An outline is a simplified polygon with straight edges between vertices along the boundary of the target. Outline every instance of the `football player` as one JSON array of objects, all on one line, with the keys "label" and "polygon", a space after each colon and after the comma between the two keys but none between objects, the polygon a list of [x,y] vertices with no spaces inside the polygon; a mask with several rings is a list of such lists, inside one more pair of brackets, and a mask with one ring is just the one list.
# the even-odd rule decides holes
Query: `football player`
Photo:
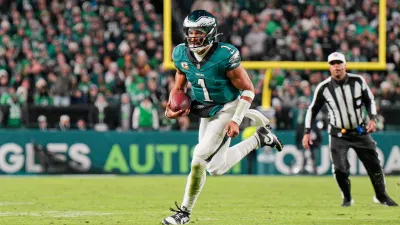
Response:
[{"label": "football player", "polygon": [[[269,120],[256,110],[249,109],[255,95],[253,85],[246,71],[240,64],[241,59],[238,49],[227,43],[217,42],[217,22],[215,17],[210,13],[204,10],[195,10],[185,18],[183,25],[185,38],[185,43],[176,46],[172,56],[176,69],[175,86],[170,93],[170,98],[178,91],[186,91],[187,82],[191,83],[194,98],[190,109],[173,112],[170,108],[169,102],[165,114],[167,118],[175,118],[186,115],[190,112],[201,117],[199,132],[199,144],[195,147],[191,167],[191,171],[188,177],[183,200],[181,207],[175,202],[177,209],[171,209],[175,214],[164,219],[162,224],[185,224],[189,223],[191,213],[195,203],[205,183],[206,177],[206,170],[212,175],[216,176],[224,174],[251,151],[264,146],[275,147],[279,152],[283,148],[282,143],[272,132],[269,126]],[[239,134],[239,126],[245,116],[253,120],[259,127],[251,137],[229,148],[231,139]]]}]

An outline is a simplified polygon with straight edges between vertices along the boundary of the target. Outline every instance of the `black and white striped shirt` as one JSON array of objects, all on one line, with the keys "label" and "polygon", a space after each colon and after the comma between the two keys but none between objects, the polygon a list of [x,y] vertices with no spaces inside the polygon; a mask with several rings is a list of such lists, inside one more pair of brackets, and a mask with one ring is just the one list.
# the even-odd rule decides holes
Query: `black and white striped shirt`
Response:
[{"label": "black and white striped shirt", "polygon": [[325,103],[329,112],[329,120],[331,125],[341,129],[343,128],[348,129],[354,129],[364,121],[363,105],[367,110],[370,118],[374,118],[377,113],[373,94],[362,76],[355,74],[347,73],[346,77],[341,81],[337,81],[330,77],[320,83],[315,90],[313,100],[308,109],[306,114],[305,123],[306,133],[310,129],[312,121]]}]

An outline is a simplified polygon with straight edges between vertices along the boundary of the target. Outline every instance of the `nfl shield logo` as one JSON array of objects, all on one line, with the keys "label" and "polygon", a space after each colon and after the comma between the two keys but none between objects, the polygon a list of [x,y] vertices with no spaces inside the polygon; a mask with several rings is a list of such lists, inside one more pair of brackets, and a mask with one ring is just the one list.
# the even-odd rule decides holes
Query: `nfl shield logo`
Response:
[{"label": "nfl shield logo", "polygon": [[200,69],[200,64],[197,64],[197,69]]},{"label": "nfl shield logo", "polygon": [[181,62],[181,65],[184,70],[188,70],[189,68],[188,63],[186,62]]}]

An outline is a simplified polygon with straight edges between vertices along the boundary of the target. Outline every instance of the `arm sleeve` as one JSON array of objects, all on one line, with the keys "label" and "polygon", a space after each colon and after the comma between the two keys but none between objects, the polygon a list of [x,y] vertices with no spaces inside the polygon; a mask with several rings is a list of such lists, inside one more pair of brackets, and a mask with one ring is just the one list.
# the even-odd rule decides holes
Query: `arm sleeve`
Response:
[{"label": "arm sleeve", "polygon": [[321,84],[319,85],[318,85],[314,93],[313,100],[308,109],[306,114],[305,121],[305,133],[309,133],[311,128],[312,121],[313,121],[320,110],[324,104],[325,103],[325,99],[323,95],[323,92],[325,88],[323,88]]},{"label": "arm sleeve", "polygon": [[374,96],[371,91],[366,82],[363,78],[361,78],[362,82],[362,100],[368,112],[370,120],[371,119],[375,119],[376,115],[377,115],[376,104],[374,98]]}]

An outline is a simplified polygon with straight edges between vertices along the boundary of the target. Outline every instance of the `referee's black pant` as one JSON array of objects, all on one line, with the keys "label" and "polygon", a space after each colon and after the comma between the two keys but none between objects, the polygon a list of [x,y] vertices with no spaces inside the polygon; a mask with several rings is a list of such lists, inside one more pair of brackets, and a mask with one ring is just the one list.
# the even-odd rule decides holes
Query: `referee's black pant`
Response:
[{"label": "referee's black pant", "polygon": [[365,135],[358,135],[356,134],[352,135],[344,134],[340,137],[332,135],[330,137],[330,142],[331,156],[333,163],[334,174],[337,182],[343,194],[343,197],[348,200],[352,200],[351,193],[351,186],[349,178],[349,173],[350,165],[347,158],[347,153],[349,148],[353,148],[361,161],[364,165],[372,182],[375,192],[377,198],[384,197],[386,193],[384,176],[376,150],[376,143],[369,134]]}]

